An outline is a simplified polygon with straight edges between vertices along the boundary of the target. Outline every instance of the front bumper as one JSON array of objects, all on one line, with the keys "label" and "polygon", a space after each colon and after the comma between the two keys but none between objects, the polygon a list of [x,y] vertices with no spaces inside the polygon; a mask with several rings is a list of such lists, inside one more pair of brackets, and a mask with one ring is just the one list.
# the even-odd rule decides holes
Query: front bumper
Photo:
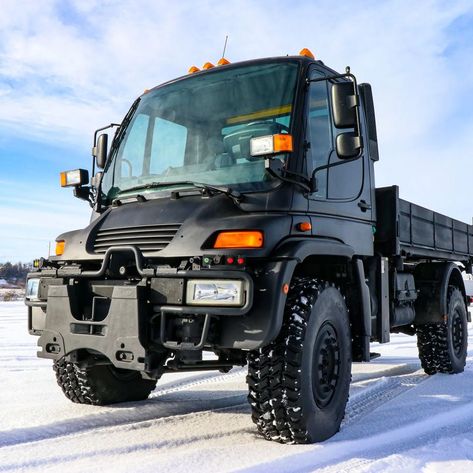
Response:
[{"label": "front bumper", "polygon": [[[295,264],[293,260],[261,262],[252,275],[240,270],[225,271],[221,270],[176,271],[172,274],[155,272],[132,284],[124,280],[93,279],[89,277],[59,277],[58,269],[54,275],[48,270],[30,274],[30,278],[40,278],[40,301],[27,301],[29,313],[29,329],[31,334],[39,335],[40,357],[58,359],[77,350],[83,350],[105,356],[118,368],[146,371],[149,357],[157,349],[164,347],[172,350],[209,349],[233,349],[254,350],[269,343],[280,332],[286,296],[281,288],[290,281]],[[185,283],[190,279],[237,279],[242,281],[245,288],[243,307],[190,306],[186,304]],[[193,319],[213,323],[202,332],[202,343],[193,345],[176,343],[165,332],[166,321],[173,319]]]}]

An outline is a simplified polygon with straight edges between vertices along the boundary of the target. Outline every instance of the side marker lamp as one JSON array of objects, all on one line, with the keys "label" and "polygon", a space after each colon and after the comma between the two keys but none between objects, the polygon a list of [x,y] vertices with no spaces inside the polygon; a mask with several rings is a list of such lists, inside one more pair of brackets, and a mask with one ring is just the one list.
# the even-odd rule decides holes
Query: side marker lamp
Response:
[{"label": "side marker lamp", "polygon": [[215,248],[227,249],[232,248],[259,248],[263,247],[263,232],[259,231],[224,231],[219,233],[213,247]]},{"label": "side marker lamp", "polygon": [[269,135],[251,138],[250,143],[250,152],[251,156],[261,156],[293,151],[293,143],[292,136],[288,134],[277,134],[275,135]]},{"label": "side marker lamp", "polygon": [[311,230],[312,228],[311,222],[305,221],[297,224],[297,229],[302,232],[306,232]]}]

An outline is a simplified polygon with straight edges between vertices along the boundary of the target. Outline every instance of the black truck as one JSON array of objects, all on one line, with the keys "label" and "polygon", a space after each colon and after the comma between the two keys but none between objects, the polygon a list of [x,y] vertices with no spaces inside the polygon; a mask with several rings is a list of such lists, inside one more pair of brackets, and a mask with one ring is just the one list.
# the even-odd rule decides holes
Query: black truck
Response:
[{"label": "black truck", "polygon": [[325,440],[338,432],[348,399],[352,361],[367,362],[377,354],[370,353],[370,342],[389,343],[391,332],[417,335],[421,365],[427,374],[462,372],[466,361],[468,312],[461,270],[472,271],[473,227],[399,198],[398,187],[375,188],[374,163],[379,159],[374,107],[370,84],[359,84],[349,69],[339,74],[304,50],[299,55],[253,60],[231,64],[222,59],[215,68],[208,62],[202,70],[193,67],[188,74],[147,91],[136,100],[120,125],[116,125],[109,151],[107,127],[95,132],[91,183],[86,169],[61,173],[61,185],[72,186],[77,197],[88,201],[93,208],[90,225],[57,237],[56,256],[35,261],[37,269],[28,275],[26,302],[28,308],[30,333],[39,337],[40,357],[53,359],[58,383],[71,402],[101,405],[146,399],[164,372],[214,370],[225,371],[248,364],[249,401],[254,423],[265,438],[286,443],[305,443]]}]

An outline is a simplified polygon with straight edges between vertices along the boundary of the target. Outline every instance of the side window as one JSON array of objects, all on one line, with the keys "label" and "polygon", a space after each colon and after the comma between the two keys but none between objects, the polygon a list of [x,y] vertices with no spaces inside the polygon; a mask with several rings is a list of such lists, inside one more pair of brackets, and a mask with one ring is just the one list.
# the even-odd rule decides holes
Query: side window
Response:
[{"label": "side window", "polygon": [[184,164],[185,153],[187,138],[187,128],[174,122],[157,117],[154,124],[153,139],[151,150],[150,174],[160,174],[171,167],[182,167]]},{"label": "side window", "polygon": [[143,169],[146,139],[149,123],[149,116],[144,114],[138,114],[134,120],[134,123],[126,137],[126,142],[119,160],[120,170],[121,176],[125,178],[138,177],[142,175]]},{"label": "side window", "polygon": [[[308,139],[310,146],[308,157],[310,156],[312,161],[312,170],[324,165],[328,164],[330,155],[333,148],[332,127],[328,102],[327,83],[325,80],[318,82],[312,82],[310,86],[309,101],[308,124]],[[326,198],[327,194],[327,170],[325,169],[317,172],[316,177],[318,190],[313,195],[313,197]]]}]

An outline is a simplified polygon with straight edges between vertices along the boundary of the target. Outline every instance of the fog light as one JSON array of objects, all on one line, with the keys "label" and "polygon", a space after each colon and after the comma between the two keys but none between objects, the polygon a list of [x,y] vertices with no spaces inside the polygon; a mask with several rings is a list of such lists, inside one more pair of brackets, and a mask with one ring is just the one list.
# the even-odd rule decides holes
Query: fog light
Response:
[{"label": "fog light", "polygon": [[239,280],[211,280],[197,279],[187,281],[187,290],[186,303],[190,305],[228,306],[242,306],[244,303],[244,296],[243,281]]},{"label": "fog light", "polygon": [[29,279],[27,283],[26,295],[25,296],[27,300],[38,300],[39,289],[39,285],[40,279],[36,278],[34,279]]}]

